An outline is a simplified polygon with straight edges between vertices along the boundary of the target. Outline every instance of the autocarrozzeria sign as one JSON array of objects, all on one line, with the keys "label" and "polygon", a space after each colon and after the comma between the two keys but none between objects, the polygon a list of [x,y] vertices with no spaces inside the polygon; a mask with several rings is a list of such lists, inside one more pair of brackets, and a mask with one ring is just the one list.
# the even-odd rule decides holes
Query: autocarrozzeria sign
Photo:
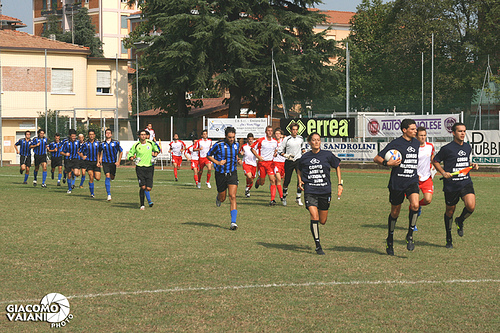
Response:
[{"label": "autocarrozzeria sign", "polygon": [[419,115],[391,116],[367,116],[365,119],[365,137],[397,137],[401,135],[401,123],[403,119],[411,119],[415,120],[417,127],[422,126],[426,128],[428,137],[451,137],[452,125],[459,121],[460,114],[441,114],[439,115]]}]

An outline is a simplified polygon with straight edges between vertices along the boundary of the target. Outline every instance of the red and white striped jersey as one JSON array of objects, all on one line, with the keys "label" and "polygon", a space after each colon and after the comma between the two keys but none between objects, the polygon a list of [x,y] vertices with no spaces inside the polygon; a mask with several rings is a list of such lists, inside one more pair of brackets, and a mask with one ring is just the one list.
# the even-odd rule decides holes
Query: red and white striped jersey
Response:
[{"label": "red and white striped jersey", "polygon": [[194,144],[194,149],[202,148],[199,152],[199,157],[202,158],[206,158],[208,152],[212,146],[212,140],[210,139],[205,139],[207,140],[202,139],[198,139]]},{"label": "red and white striped jersey", "polygon": [[[285,162],[286,160],[287,159],[279,154],[277,154],[273,159],[274,162]],[[282,138],[278,141],[278,146],[283,142],[283,138]]]},{"label": "red and white striped jersey", "polygon": [[177,142],[175,141],[170,142],[169,144],[172,155],[177,156],[182,156],[182,149],[185,149],[186,147],[185,143],[181,140],[177,140]]},{"label": "red and white striped jersey", "polygon": [[435,153],[435,149],[433,143],[426,142],[424,146],[420,146],[419,150],[417,172],[419,177],[419,181],[424,181],[431,177],[431,158]]},{"label": "red and white striped jersey", "polygon": [[256,157],[255,156],[252,152],[251,150],[251,146],[247,143],[243,144],[240,149],[240,154],[244,156],[243,157],[242,159],[245,164],[255,166],[257,165]]},{"label": "red and white striped jersey", "polygon": [[273,138],[272,137],[269,141],[266,137],[263,137],[259,139],[252,145],[252,148],[256,150],[258,154],[262,157],[264,161],[272,161],[274,156],[273,156],[277,148],[278,144],[278,142]]},{"label": "red and white striped jersey", "polygon": [[194,145],[194,144],[186,148],[185,153],[187,153],[191,156],[191,160],[199,160],[199,156],[198,151],[193,151]]}]

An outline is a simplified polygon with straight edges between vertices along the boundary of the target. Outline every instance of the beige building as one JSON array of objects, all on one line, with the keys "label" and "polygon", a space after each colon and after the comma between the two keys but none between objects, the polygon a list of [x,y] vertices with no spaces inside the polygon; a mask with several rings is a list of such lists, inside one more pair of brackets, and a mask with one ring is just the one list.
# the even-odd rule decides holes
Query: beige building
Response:
[{"label": "beige building", "polygon": [[86,48],[56,41],[13,30],[0,30],[0,63],[2,128],[3,160],[13,163],[19,162],[15,153],[14,144],[28,130],[37,131],[37,118],[45,113],[45,102],[48,110],[61,110],[60,114],[72,117],[76,115],[76,122],[86,122],[101,123],[101,117],[107,118],[107,127],[115,127],[115,109],[117,115],[119,139],[132,139],[131,131],[128,125],[127,76],[127,63],[125,59],[118,61],[118,72],[116,66],[116,59],[96,58],[89,58],[90,51]]}]

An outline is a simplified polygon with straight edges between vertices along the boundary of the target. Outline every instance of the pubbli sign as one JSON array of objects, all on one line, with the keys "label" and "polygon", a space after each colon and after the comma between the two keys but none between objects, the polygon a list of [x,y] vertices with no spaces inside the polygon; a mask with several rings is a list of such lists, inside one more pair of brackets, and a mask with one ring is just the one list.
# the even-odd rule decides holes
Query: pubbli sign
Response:
[{"label": "pubbli sign", "polygon": [[291,127],[292,123],[297,123],[299,125],[298,134],[306,138],[310,134],[316,132],[323,138],[353,138],[355,135],[355,118],[297,118],[295,119],[281,119],[280,126],[284,131],[286,135],[290,135]]}]

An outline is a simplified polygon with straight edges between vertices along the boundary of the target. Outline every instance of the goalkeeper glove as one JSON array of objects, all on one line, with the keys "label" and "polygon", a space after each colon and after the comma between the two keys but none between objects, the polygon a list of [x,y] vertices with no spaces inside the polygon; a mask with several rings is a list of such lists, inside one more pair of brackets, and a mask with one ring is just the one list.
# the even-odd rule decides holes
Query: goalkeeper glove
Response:
[{"label": "goalkeeper glove", "polygon": [[142,160],[138,157],[137,156],[134,160],[134,161],[137,166],[140,162]]},{"label": "goalkeeper glove", "polygon": [[151,159],[152,166],[153,164],[154,166],[157,159],[156,155],[155,157],[154,155]]}]

